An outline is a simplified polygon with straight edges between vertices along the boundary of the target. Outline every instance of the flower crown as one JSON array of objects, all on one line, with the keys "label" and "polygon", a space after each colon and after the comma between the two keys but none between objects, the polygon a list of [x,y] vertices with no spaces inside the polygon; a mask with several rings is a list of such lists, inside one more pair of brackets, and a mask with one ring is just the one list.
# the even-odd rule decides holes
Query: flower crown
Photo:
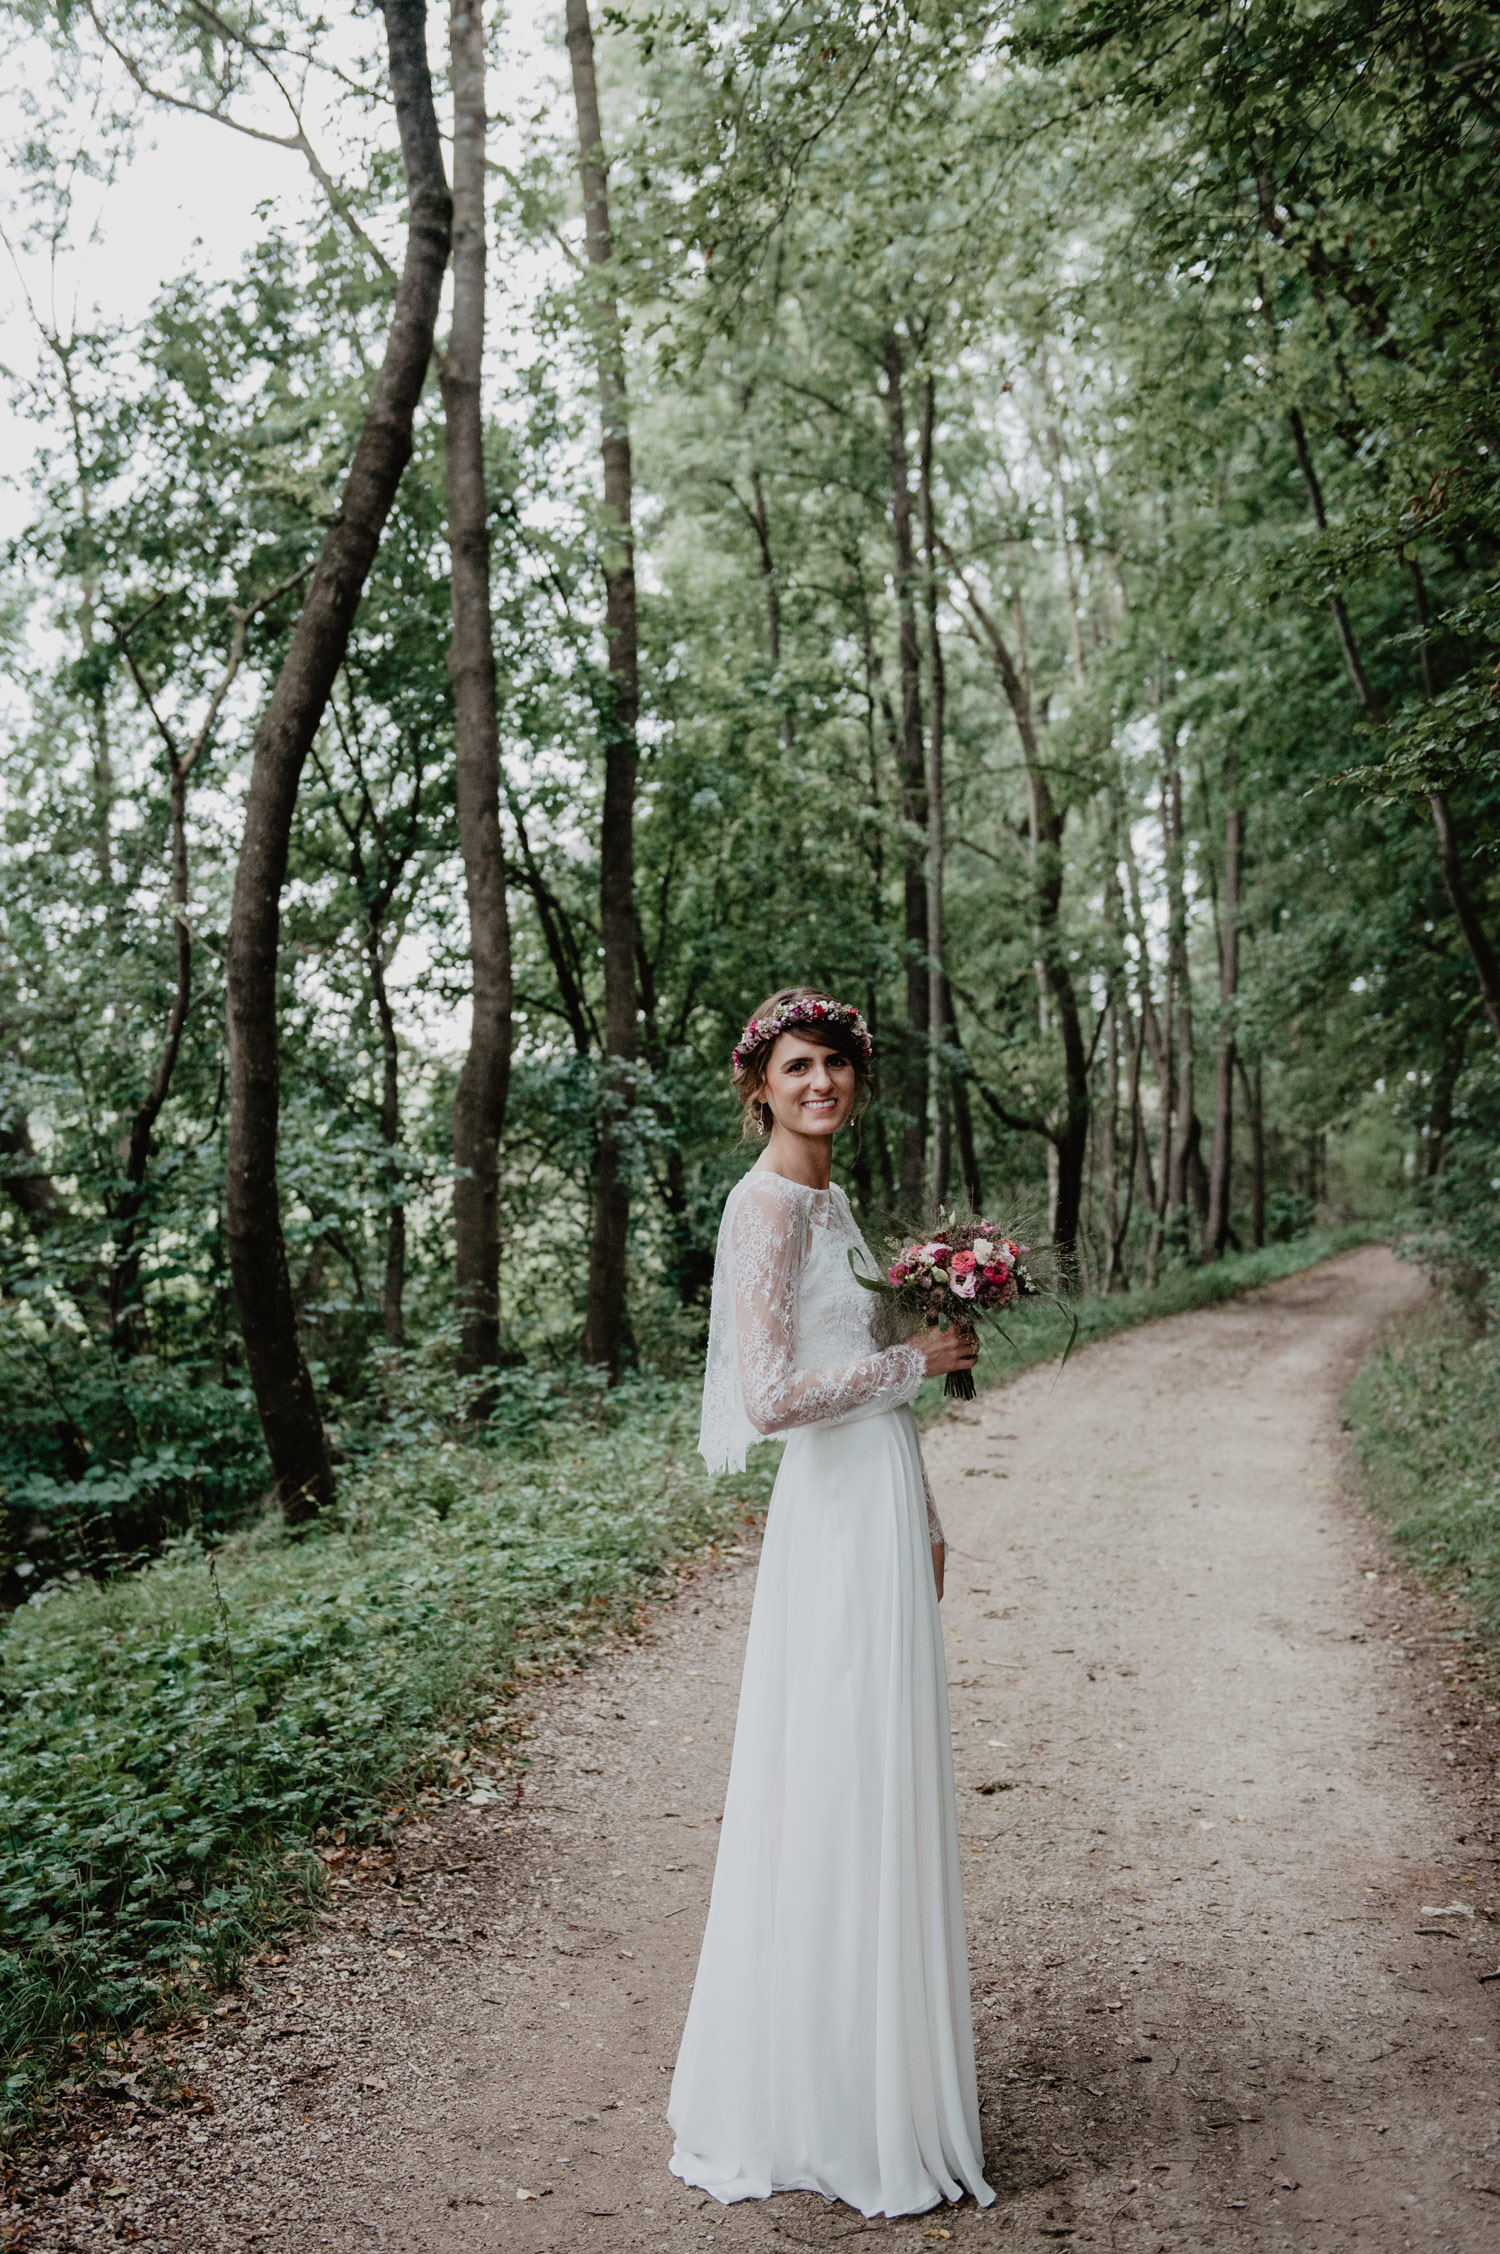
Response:
[{"label": "flower crown", "polygon": [[755,1050],[795,1027],[839,1026],[848,1030],[863,1061],[869,1062],[873,1054],[873,1043],[865,1020],[856,1007],[834,1000],[806,998],[785,1002],[764,1018],[752,1018],[746,1026],[739,1042],[732,1052],[733,1070],[739,1071]]}]

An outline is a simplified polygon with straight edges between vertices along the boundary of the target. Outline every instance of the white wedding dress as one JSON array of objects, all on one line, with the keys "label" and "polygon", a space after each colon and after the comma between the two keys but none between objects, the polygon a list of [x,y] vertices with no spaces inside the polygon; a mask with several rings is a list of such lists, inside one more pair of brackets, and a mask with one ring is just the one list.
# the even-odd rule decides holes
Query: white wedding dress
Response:
[{"label": "white wedding dress", "polygon": [[746,1446],[767,1433],[789,1434],[769,1513],[749,1632],[738,1720],[706,1933],[671,2093],[672,2172],[724,2203],[790,2189],[814,2190],[872,2215],[919,2213],[969,2192],[987,2206],[975,2073],[944,1660],[930,1555],[930,1504],[910,1402],[925,1370],[918,1347],[874,1348],[870,1314],[878,1302],[853,1279],[850,1252],[876,1273],[842,1190],[815,1191],[757,1168],[730,1192],[719,1233],[701,1447],[712,1469],[743,1466]]}]

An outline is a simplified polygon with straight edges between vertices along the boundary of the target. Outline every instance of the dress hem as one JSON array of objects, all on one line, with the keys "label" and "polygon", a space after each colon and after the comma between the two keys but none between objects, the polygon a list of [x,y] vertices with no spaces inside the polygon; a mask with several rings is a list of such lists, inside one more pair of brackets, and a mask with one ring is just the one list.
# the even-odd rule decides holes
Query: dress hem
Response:
[{"label": "dress hem", "polygon": [[978,2190],[966,2186],[949,2193],[938,2187],[924,2204],[864,2205],[860,2200],[812,2176],[776,2182],[737,2174],[723,2175],[704,2160],[674,2151],[668,2171],[690,2188],[702,2191],[724,2207],[748,2200],[762,2200],[787,2192],[807,2191],[850,2207],[870,2220],[882,2216],[891,2219],[930,2213],[941,2207],[957,2207],[971,2196],[981,2210],[996,2204],[997,2194],[980,2176]]}]

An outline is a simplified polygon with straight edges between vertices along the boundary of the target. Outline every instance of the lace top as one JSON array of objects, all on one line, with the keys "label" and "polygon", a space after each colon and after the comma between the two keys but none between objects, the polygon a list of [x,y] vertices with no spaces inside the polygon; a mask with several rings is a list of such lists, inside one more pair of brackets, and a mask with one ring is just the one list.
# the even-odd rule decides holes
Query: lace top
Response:
[{"label": "lace top", "polygon": [[[747,1447],[759,1438],[817,1422],[845,1422],[895,1408],[913,1399],[925,1373],[925,1357],[917,1345],[875,1348],[870,1325],[875,1303],[850,1272],[850,1251],[867,1274],[877,1272],[842,1189],[814,1190],[765,1170],[753,1170],[729,1193],[719,1231],[700,1445],[711,1470],[743,1468]],[[928,1512],[933,1541],[942,1539],[928,1489]]]}]

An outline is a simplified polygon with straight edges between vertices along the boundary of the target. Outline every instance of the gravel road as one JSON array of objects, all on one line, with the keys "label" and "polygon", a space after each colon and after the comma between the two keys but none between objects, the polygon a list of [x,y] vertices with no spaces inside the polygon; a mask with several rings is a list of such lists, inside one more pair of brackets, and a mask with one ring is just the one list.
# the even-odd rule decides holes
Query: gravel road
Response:
[{"label": "gravel road", "polygon": [[23,2177],[8,2244],[42,2254],[129,2242],[168,2252],[385,2248],[392,2254],[615,2254],[886,2241],[908,2248],[1071,2241],[1127,2254],[1169,2249],[1495,2249],[1500,2232],[1500,1919],[1492,1709],[1473,1676],[1457,1610],[1410,1587],[1341,1483],[1340,1391],[1371,1337],[1420,1287],[1383,1249],[1366,1249],[1227,1306],[1142,1328],[950,1414],[926,1445],[952,1548],[946,1622],[987,2156],[999,2206],[874,2224],[803,2194],[721,2211],[669,2178],[663,2107],[706,1905],[753,1575],[753,1544],[697,1562],[639,1640],[577,1674],[534,1687],[530,1771],[520,1804],[442,1808],[389,1853],[346,1865],[319,1932],[171,2053],[213,2110],[159,2112],[128,2079]]}]

